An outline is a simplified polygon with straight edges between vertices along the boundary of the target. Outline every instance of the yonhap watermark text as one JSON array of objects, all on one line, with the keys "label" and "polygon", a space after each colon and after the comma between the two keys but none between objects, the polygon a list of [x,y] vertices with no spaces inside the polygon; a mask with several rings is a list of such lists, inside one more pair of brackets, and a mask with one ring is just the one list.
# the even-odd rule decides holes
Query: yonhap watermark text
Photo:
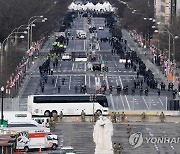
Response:
[{"label": "yonhap watermark text", "polygon": [[159,144],[167,144],[165,143],[174,144],[179,144],[180,142],[180,137],[145,137],[146,143]]},{"label": "yonhap watermark text", "polygon": [[176,137],[161,136],[157,137],[155,136],[143,137],[143,134],[141,132],[137,132],[132,134],[131,134],[129,138],[129,143],[133,149],[134,149],[141,146],[143,143],[152,144],[179,144],[180,142],[180,136]]}]

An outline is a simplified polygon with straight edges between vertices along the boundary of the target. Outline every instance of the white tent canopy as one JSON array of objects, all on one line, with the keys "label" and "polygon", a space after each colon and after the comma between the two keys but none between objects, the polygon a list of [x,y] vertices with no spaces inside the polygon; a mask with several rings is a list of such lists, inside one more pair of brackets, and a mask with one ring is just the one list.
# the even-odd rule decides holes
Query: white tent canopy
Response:
[{"label": "white tent canopy", "polygon": [[75,9],[77,5],[73,2],[68,6],[69,11],[70,10],[74,10]]},{"label": "white tent canopy", "polygon": [[114,9],[110,3],[109,2],[105,2],[102,4],[98,2],[95,6],[92,2],[89,2],[84,5],[80,4],[75,4],[73,1],[68,7],[69,10],[88,10],[86,9],[91,10],[102,11],[100,10],[107,11],[113,11]]}]

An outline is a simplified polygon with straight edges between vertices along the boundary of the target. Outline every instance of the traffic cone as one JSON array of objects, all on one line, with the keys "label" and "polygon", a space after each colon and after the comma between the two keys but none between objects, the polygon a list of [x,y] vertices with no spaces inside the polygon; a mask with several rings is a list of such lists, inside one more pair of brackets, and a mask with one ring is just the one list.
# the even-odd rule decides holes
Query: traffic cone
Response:
[{"label": "traffic cone", "polygon": [[41,146],[39,149],[39,153],[43,152],[42,151]]},{"label": "traffic cone", "polygon": [[76,123],[79,123],[79,118],[77,116],[76,121]]}]

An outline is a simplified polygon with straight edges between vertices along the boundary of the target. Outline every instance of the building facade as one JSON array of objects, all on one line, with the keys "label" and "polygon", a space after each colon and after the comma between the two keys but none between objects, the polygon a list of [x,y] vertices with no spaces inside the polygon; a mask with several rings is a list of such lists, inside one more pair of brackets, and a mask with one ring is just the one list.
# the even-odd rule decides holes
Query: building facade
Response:
[{"label": "building facade", "polygon": [[156,17],[157,21],[159,21],[164,24],[165,24],[169,25],[167,24],[171,23],[172,19],[178,15],[180,15],[180,0],[154,0],[155,12]]}]

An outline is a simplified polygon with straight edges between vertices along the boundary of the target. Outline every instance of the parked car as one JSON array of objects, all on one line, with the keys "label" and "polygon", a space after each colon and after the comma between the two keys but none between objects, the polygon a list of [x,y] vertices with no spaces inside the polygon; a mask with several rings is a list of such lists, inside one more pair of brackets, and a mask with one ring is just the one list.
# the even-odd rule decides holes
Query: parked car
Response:
[{"label": "parked car", "polygon": [[68,61],[72,60],[71,59],[71,54],[69,53],[66,53],[62,54],[62,60],[65,61],[67,60]]},{"label": "parked car", "polygon": [[99,26],[99,30],[104,30],[104,27],[103,26]]},{"label": "parked car", "polygon": [[60,149],[66,153],[64,154],[75,154],[74,149],[72,146],[65,146]]}]

